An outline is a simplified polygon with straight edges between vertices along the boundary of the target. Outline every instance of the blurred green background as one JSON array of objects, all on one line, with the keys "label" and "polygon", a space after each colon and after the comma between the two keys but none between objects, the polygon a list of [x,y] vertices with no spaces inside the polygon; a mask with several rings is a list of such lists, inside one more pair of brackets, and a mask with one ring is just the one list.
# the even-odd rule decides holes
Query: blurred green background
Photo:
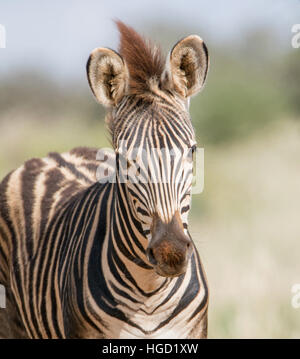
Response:
[{"label": "blurred green background", "polygon": [[300,13],[300,2],[258,1],[239,2],[231,0],[222,5],[220,1],[192,1],[185,5],[180,1],[146,2],[128,1],[125,9],[120,1],[112,1],[111,8],[95,1],[54,2],[44,8],[35,1],[29,0],[23,11],[13,2],[9,5],[0,3],[0,23],[7,24],[7,49],[0,49],[0,178],[32,157],[42,157],[51,151],[67,151],[77,146],[109,147],[110,143],[104,122],[105,111],[93,98],[86,82],[84,64],[92,48],[99,46],[116,47],[118,37],[110,18],[118,17],[146,35],[161,43],[166,53],[178,39],[191,33],[198,33],[206,42],[211,56],[210,70],[204,91],[191,101],[191,113],[198,139],[198,146],[205,148],[205,188],[202,194],[194,195],[190,220],[191,233],[199,249],[207,273],[210,289],[209,338],[300,338],[300,309],[292,308],[292,286],[300,281],[300,49],[291,47],[291,28],[296,20],[295,13]]}]

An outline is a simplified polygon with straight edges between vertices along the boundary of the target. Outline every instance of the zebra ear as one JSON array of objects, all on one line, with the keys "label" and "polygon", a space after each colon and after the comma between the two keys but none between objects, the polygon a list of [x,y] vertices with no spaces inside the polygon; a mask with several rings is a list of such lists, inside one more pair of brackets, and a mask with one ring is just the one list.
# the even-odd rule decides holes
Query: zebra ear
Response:
[{"label": "zebra ear", "polygon": [[93,93],[99,102],[105,106],[115,106],[122,99],[126,92],[129,77],[127,67],[121,56],[113,50],[105,48],[96,48],[91,54],[87,63],[87,74],[90,86]]},{"label": "zebra ear", "polygon": [[202,88],[205,82],[209,64],[208,52],[205,44],[199,36],[195,35],[191,35],[178,42],[173,48],[170,54],[168,71],[171,78],[168,81],[172,88],[183,97],[189,97],[199,92]]}]

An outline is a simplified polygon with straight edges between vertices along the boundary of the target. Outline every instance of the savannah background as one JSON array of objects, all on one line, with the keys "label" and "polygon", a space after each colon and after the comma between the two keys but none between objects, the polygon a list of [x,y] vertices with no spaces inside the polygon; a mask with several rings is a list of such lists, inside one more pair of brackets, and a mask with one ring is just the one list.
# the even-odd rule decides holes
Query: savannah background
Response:
[{"label": "savannah background", "polygon": [[117,49],[118,35],[112,19],[119,18],[162,45],[166,53],[180,38],[193,33],[199,34],[205,41],[210,52],[211,64],[206,86],[202,93],[191,101],[191,113],[198,139],[198,146],[205,148],[205,188],[202,194],[194,195],[190,220],[191,232],[204,262],[210,286],[209,338],[300,338],[300,309],[293,309],[291,287],[300,281],[300,50],[292,47],[292,26],[300,22],[300,0],[240,1],[236,0],[186,1],[133,0],[121,1],[73,1],[65,0],[46,2],[31,0],[24,2],[0,0],[0,23],[6,27],[7,37],[6,49],[0,49],[0,179],[29,158],[44,156],[51,151],[66,151],[77,146],[107,147],[111,145],[104,123],[104,109],[95,102],[86,80],[85,63],[92,49],[99,46]]}]

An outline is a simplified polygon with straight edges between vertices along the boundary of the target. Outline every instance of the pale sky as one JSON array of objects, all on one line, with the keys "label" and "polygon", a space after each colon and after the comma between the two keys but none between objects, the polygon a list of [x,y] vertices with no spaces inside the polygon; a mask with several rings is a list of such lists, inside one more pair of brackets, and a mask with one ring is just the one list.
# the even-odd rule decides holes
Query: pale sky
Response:
[{"label": "pale sky", "polygon": [[50,1],[32,0],[21,1],[13,0],[0,0],[0,24],[5,25],[7,37],[5,49],[0,49],[0,78],[6,74],[28,67],[46,72],[54,78],[63,79],[70,76],[78,80],[85,79],[85,64],[92,49],[99,46],[117,48],[118,35],[112,19],[118,18],[145,34],[158,23],[162,23],[173,28],[174,38],[170,48],[178,39],[188,34],[182,34],[182,29],[186,28],[204,38],[210,38],[210,47],[216,44],[229,45],[236,41],[243,42],[243,37],[248,30],[261,27],[270,29],[278,46],[290,46],[292,25],[300,22],[300,0],[188,0],[184,1],[174,0],[112,0],[108,1],[96,0],[54,0]]}]

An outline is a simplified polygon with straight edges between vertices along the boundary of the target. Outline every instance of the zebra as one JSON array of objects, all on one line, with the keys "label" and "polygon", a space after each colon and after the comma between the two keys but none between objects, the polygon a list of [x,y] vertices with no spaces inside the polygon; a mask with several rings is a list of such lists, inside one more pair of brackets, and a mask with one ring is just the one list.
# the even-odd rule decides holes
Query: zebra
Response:
[{"label": "zebra", "polygon": [[[0,319],[8,328],[2,336],[13,338],[207,338],[208,287],[205,271],[188,229],[188,213],[190,208],[193,171],[193,158],[196,146],[195,135],[189,113],[189,99],[204,87],[209,64],[207,47],[197,34],[186,37],[176,43],[166,59],[159,47],[139,34],[120,20],[116,22],[120,35],[119,52],[106,48],[96,48],[87,61],[87,78],[96,100],[107,108],[106,122],[111,136],[113,152],[103,151],[99,159],[98,148],[79,147],[61,154],[53,152],[43,159],[33,158],[6,176],[0,184],[0,283],[6,287],[6,309],[0,309]],[[138,163],[138,181],[128,174],[133,162]],[[155,148],[154,155],[149,154]]]}]

